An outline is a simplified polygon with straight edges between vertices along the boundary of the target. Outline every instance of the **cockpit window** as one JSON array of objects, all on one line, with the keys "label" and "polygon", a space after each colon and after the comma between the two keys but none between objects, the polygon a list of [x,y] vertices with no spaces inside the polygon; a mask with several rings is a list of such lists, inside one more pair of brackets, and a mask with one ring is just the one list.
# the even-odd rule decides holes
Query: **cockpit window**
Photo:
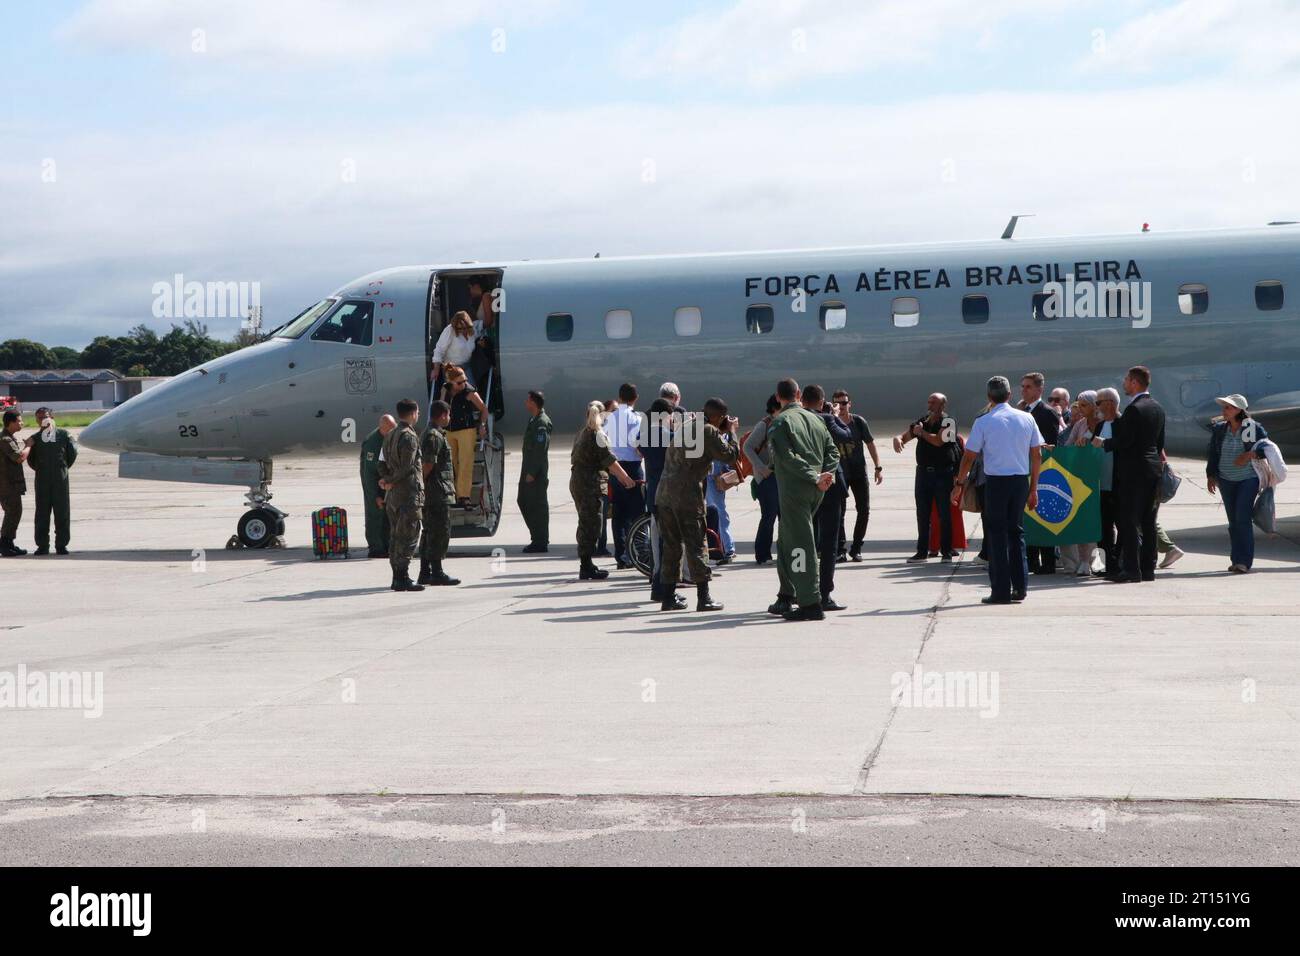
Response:
[{"label": "cockpit window", "polygon": [[373,303],[369,301],[345,301],[319,326],[312,336],[312,340],[334,342],[362,346],[370,346],[372,341]]},{"label": "cockpit window", "polygon": [[327,311],[338,301],[328,297],[305,310],[273,334],[276,338],[299,338]]}]

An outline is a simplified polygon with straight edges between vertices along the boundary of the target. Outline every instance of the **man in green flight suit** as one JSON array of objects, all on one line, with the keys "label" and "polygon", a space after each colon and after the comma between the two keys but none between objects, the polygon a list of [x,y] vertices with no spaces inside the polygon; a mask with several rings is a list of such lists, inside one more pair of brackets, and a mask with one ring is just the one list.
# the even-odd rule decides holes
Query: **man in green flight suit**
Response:
[{"label": "man in green flight suit", "polygon": [[378,427],[367,436],[361,445],[360,462],[360,472],[365,508],[365,532],[369,558],[388,558],[388,527],[383,498],[385,494],[380,486],[380,459],[384,439],[398,424],[391,415],[384,414],[379,420]]},{"label": "man in green flight suit", "polygon": [[768,608],[769,612],[793,621],[824,620],[819,583],[818,555],[815,543],[814,516],[825,492],[834,481],[839,455],[828,429],[821,417],[800,406],[801,389],[793,379],[785,379],[777,384],[776,395],[782,408],[767,430],[779,494],[780,524],[778,543],[779,592],[776,602]]},{"label": "man in green flight suit", "polygon": [[36,501],[35,530],[36,555],[48,555],[50,551],[50,526],[52,513],[55,527],[55,547],[58,555],[67,555],[70,538],[70,503],[68,471],[77,458],[77,448],[68,432],[56,425],[50,409],[43,407],[36,409],[35,416],[39,432],[33,439],[27,463],[35,473],[35,497]]},{"label": "man in green flight suit", "polygon": [[738,420],[729,416],[726,404],[720,398],[709,398],[704,405],[704,422],[694,415],[681,425],[682,440],[674,442],[666,454],[664,467],[655,494],[655,505],[663,541],[660,585],[661,611],[683,610],[687,604],[675,592],[684,555],[693,581],[697,588],[697,611],[721,610],[724,606],[711,598],[709,587],[711,572],[707,559],[705,494],[703,485],[715,460],[733,465],[739,457],[739,445],[734,435]]},{"label": "man in green flight suit", "polygon": [[421,567],[418,581],[419,585],[452,586],[460,584],[460,580],[447,575],[442,567],[449,546],[450,525],[450,502],[456,498],[451,449],[445,433],[451,415],[450,404],[439,400],[430,405],[430,422],[421,444],[422,473],[425,487],[425,500],[423,512],[424,528],[421,544]]},{"label": "man in green flight suit", "polygon": [[423,586],[410,579],[409,566],[418,549],[421,529],[421,514],[424,501],[421,461],[420,440],[415,430],[419,415],[418,403],[410,399],[401,399],[396,406],[398,425],[384,439],[380,486],[385,492],[385,505],[389,526],[389,558],[393,573],[391,589],[395,591],[423,591]]},{"label": "man in green flight suit", "polygon": [[523,436],[521,474],[518,488],[517,503],[530,535],[530,544],[522,549],[524,554],[547,553],[549,544],[548,458],[552,422],[544,411],[545,399],[541,391],[534,390],[529,392],[524,404],[530,417]]}]

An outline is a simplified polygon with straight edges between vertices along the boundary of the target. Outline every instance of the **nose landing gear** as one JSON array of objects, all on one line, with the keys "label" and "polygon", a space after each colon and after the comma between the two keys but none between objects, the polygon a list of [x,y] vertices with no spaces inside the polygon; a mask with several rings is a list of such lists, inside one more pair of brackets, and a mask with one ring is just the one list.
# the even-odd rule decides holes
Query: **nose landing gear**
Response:
[{"label": "nose landing gear", "polygon": [[270,504],[271,496],[270,486],[272,475],[272,461],[266,460],[261,462],[261,476],[257,485],[251,485],[245,497],[251,509],[244,514],[239,521],[235,535],[230,538],[226,545],[227,549],[244,548],[256,549],[286,547],[283,538],[286,513]]}]

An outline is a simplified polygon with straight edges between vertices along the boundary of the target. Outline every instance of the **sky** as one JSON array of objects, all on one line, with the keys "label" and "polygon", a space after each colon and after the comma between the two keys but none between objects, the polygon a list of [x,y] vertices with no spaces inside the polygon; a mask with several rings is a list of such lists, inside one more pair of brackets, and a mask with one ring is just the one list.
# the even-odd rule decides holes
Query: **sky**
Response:
[{"label": "sky", "polygon": [[[0,58],[0,339],[21,337],[76,348],[144,322],[165,332],[170,320],[153,317],[155,282],[258,282],[267,326],[276,325],[349,280],[377,269],[419,263],[857,245],[997,237],[1011,214],[1032,213],[1017,235],[1036,236],[1247,226],[1300,217],[1300,0],[737,0],[595,3],[582,0],[188,0],[50,1],[7,5]],[[239,318],[208,318],[213,334],[233,335]]]}]

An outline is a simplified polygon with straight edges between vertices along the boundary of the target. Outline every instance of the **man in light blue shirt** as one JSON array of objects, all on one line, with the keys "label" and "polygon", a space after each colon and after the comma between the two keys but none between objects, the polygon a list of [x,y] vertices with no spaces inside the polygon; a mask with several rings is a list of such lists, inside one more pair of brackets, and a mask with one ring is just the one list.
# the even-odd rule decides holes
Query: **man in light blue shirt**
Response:
[{"label": "man in light blue shirt", "polygon": [[612,513],[611,520],[614,536],[614,551],[617,567],[621,569],[633,566],[627,551],[627,533],[632,522],[645,512],[644,477],[640,447],[640,430],[641,420],[634,407],[638,398],[638,390],[634,384],[624,383],[619,390],[619,403],[607,417],[603,429],[608,439],[610,452],[624,470],[637,484],[630,491],[619,486],[612,488]]},{"label": "man in light blue shirt", "polygon": [[974,421],[952,494],[954,504],[959,503],[966,482],[977,455],[982,454],[986,478],[983,516],[989,563],[991,595],[981,600],[985,604],[1007,604],[1024,600],[1027,592],[1028,570],[1024,541],[1023,518],[1025,507],[1035,508],[1043,438],[1033,416],[1009,406],[1010,384],[1004,376],[995,376],[987,382],[987,395],[992,408]]}]

